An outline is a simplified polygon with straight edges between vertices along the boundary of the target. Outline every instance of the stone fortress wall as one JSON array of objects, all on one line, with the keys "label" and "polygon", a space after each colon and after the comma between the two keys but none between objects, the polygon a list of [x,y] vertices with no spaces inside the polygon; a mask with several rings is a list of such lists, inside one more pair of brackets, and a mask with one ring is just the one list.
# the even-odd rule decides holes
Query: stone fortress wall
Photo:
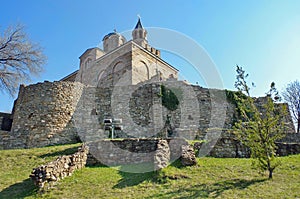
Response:
[{"label": "stone fortress wall", "polygon": [[[235,106],[221,90],[209,89],[187,84],[180,81],[168,81],[163,84],[175,93],[180,102],[179,106],[176,110],[171,111],[162,106],[162,97],[160,96],[161,82],[156,82],[149,84],[142,84],[126,86],[129,91],[121,87],[112,87],[100,88],[86,87],[77,82],[46,82],[25,86],[21,86],[18,99],[15,104],[11,131],[0,130],[0,149],[41,147],[50,145],[72,143],[79,141],[93,141],[108,138],[109,134],[105,131],[102,123],[104,118],[119,118],[123,119],[124,130],[115,132],[115,136],[128,138],[137,137],[145,138],[158,136],[157,131],[164,129],[168,114],[171,119],[170,124],[173,131],[173,136],[189,139],[208,139],[214,136],[214,129],[222,128],[222,133],[214,147],[208,155],[219,157],[247,157],[249,153],[235,138],[228,130],[232,127],[236,115]],[[286,155],[300,152],[300,136],[293,131],[294,127],[289,113],[286,119],[287,135],[280,143],[280,155]],[[216,119],[212,117],[219,117],[225,121],[222,127],[212,121]],[[263,103],[264,98],[259,98],[257,103]],[[219,95],[224,95],[225,102]],[[123,104],[128,105],[125,111]]]},{"label": "stone fortress wall", "polygon": [[5,144],[2,148],[25,148],[40,147],[49,145],[71,143],[78,141],[72,118],[75,108],[81,94],[83,86],[79,83],[69,82],[46,82],[42,83],[39,83],[27,86],[21,85],[18,97],[14,107],[13,121],[9,138],[10,142]]}]

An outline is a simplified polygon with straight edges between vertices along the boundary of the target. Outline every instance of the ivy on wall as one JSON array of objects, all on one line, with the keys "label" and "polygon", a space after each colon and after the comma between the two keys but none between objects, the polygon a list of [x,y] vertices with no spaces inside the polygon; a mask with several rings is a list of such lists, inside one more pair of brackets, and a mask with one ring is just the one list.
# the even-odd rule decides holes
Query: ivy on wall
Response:
[{"label": "ivy on wall", "polygon": [[170,89],[167,88],[163,85],[161,85],[161,92],[160,96],[162,97],[162,105],[168,109],[168,110],[173,111],[177,109],[179,104],[179,101],[177,97],[174,92]]},{"label": "ivy on wall", "polygon": [[[241,92],[239,91],[232,91],[225,89],[226,97],[229,103],[230,103],[234,104],[236,108],[237,114],[235,114],[233,115],[233,119],[234,123],[237,122],[242,113],[239,107],[240,107],[239,104],[240,103],[242,102],[238,99],[245,100],[249,97],[247,96]],[[251,117],[251,115],[248,116]]]}]

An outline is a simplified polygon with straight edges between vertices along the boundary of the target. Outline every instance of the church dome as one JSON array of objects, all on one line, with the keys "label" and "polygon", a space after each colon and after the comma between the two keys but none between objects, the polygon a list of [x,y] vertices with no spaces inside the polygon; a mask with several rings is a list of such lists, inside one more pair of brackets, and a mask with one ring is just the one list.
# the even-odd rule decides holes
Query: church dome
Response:
[{"label": "church dome", "polygon": [[115,35],[121,35],[119,33],[115,32],[111,32],[109,33],[103,37],[102,41],[103,41],[109,38],[110,36]]},{"label": "church dome", "polygon": [[116,32],[116,31],[109,33],[103,37],[102,42],[103,40],[103,48],[105,52],[108,52],[118,47],[119,46],[123,45],[126,41],[126,38],[122,35],[121,34]]}]

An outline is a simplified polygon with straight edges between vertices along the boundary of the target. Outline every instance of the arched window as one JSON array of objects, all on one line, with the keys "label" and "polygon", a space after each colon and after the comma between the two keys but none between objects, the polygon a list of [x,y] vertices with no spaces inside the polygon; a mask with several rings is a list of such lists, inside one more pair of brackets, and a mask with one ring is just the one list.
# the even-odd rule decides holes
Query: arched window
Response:
[{"label": "arched window", "polygon": [[99,82],[104,76],[105,75],[103,75],[105,71],[100,71],[100,73],[99,73],[97,81]]},{"label": "arched window", "polygon": [[149,69],[147,65],[144,61],[140,61],[136,67],[137,76],[138,75],[140,80],[142,81],[149,80]]},{"label": "arched window", "polygon": [[85,62],[85,69],[87,69],[90,65],[92,61],[91,57],[90,59],[89,57]]},{"label": "arched window", "polygon": [[124,70],[124,65],[122,61],[120,61],[116,63],[113,67],[112,73],[113,79],[113,84],[114,84],[120,80],[120,77],[121,79],[123,74],[122,70]]}]

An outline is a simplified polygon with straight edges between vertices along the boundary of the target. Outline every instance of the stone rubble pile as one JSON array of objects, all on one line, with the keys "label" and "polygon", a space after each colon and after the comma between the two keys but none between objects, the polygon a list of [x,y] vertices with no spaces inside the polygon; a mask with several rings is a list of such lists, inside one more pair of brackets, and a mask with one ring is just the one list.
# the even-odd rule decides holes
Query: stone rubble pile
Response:
[{"label": "stone rubble pile", "polygon": [[195,154],[193,147],[194,146],[188,145],[183,145],[182,148],[181,162],[183,166],[192,166],[197,164],[197,162]]},{"label": "stone rubble pile", "polygon": [[46,183],[51,183],[56,182],[65,177],[69,176],[73,175],[72,174],[75,170],[83,168],[85,166],[89,149],[86,145],[83,145],[77,149],[79,151],[71,155],[65,155],[57,158],[56,160],[46,164],[33,169],[33,170],[30,176],[31,178],[34,182],[34,184],[40,188],[44,187]]}]

